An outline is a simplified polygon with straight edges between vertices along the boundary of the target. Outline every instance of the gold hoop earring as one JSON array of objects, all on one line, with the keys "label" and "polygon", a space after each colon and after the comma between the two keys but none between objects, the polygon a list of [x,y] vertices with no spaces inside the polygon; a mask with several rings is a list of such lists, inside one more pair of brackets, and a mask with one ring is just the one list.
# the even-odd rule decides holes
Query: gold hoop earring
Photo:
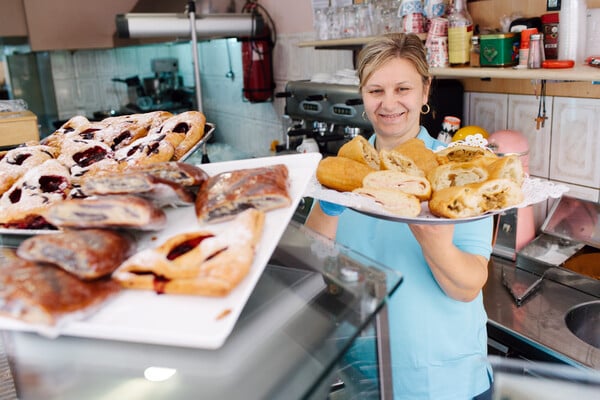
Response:
[{"label": "gold hoop earring", "polygon": [[362,119],[366,121],[368,121],[367,115],[365,111],[363,111],[361,115]]},{"label": "gold hoop earring", "polygon": [[423,105],[420,111],[421,114],[424,115],[428,114],[431,110],[430,106],[427,103]]}]

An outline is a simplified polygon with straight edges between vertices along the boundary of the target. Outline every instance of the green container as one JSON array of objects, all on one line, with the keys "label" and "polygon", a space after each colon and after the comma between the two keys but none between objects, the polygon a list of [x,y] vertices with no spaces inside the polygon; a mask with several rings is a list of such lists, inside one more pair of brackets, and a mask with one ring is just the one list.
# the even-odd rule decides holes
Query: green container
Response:
[{"label": "green container", "polygon": [[480,35],[480,65],[483,67],[500,67],[513,66],[518,64],[520,34],[512,32],[510,33],[488,34]]}]

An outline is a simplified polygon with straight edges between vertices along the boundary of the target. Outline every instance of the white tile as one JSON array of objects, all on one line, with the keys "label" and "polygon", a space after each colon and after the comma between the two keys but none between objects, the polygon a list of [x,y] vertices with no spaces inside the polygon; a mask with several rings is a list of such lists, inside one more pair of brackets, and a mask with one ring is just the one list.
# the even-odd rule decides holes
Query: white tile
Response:
[{"label": "white tile", "polygon": [[79,97],[77,88],[76,81],[72,79],[54,79],[54,86],[55,94],[59,115],[64,111],[77,109],[78,99]]},{"label": "white tile", "polygon": [[98,75],[96,65],[96,59],[94,50],[77,50],[73,55],[74,59],[75,71],[76,76],[83,79],[96,78]]},{"label": "white tile", "polygon": [[508,95],[504,94],[484,93],[478,93],[472,92],[469,98],[469,111],[468,120],[470,125],[475,125],[480,126],[490,133],[500,130],[507,129],[507,119]]},{"label": "white tile", "polygon": [[600,99],[582,99],[555,97],[554,102],[552,124],[552,134],[550,168],[550,179],[596,188],[600,188],[600,156],[600,135],[598,135],[598,126],[600,126]]},{"label": "white tile", "polygon": [[52,75],[54,80],[59,79],[75,79],[75,74],[72,53],[67,51],[52,51],[50,58],[52,71]]},{"label": "white tile", "polygon": [[91,115],[95,111],[101,110],[103,107],[105,101],[103,97],[103,92],[99,88],[99,81],[96,79],[79,79],[78,82],[78,89],[80,96],[79,106],[86,110],[87,115]]},{"label": "white tile", "polygon": [[117,66],[115,73],[116,77],[124,79],[131,76],[137,75],[139,71],[138,62],[138,53],[136,47],[124,47],[115,49],[115,54]]},{"label": "white tile", "polygon": [[110,81],[110,79],[116,76],[117,68],[117,61],[114,49],[106,49],[102,50],[96,50],[95,55],[97,75]]},{"label": "white tile", "polygon": [[535,96],[517,95],[509,95],[508,100],[508,128],[522,133],[527,138],[529,146],[529,168],[530,174],[545,178],[549,178],[550,153],[551,131],[551,120],[552,98],[546,99],[546,105],[549,117],[543,127],[536,129],[536,123],[535,118],[538,112],[539,100]]}]

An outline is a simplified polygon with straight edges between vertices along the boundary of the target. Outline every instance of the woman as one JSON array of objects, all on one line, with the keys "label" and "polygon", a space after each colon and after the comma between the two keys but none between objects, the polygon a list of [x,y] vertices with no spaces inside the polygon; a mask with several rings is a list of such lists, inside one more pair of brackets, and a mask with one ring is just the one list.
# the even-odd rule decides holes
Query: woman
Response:
[{"label": "woman", "polygon": [[[491,218],[461,224],[408,224],[369,217],[337,205],[321,201],[316,203],[306,222],[307,226],[359,252],[403,273],[404,281],[389,301],[391,356],[394,395],[396,399],[472,399],[490,389],[491,371],[487,358],[486,314],[483,305],[481,290],[487,279],[487,264],[491,252],[492,224]],[[366,45],[359,55],[358,72],[366,116],[372,123],[375,133],[369,140],[378,151],[392,149],[407,140],[416,137],[424,141],[428,148],[435,149],[444,144],[432,138],[420,123],[420,114],[430,111],[427,103],[431,82],[424,46],[418,36],[395,33],[379,37]]]}]

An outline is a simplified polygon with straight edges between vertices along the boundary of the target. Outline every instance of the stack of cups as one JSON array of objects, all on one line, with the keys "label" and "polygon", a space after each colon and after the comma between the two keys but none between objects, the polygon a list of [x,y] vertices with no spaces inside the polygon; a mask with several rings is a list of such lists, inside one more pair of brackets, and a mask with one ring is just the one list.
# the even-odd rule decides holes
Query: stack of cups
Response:
[{"label": "stack of cups", "polygon": [[448,56],[448,20],[445,18],[433,18],[431,22],[425,45],[427,50],[427,59],[430,67],[446,67],[449,65]]},{"label": "stack of cups", "polygon": [[399,8],[398,12],[402,19],[403,32],[408,33],[425,33],[425,22],[423,5],[421,0],[403,0]]},{"label": "stack of cups", "polygon": [[562,0],[559,18],[560,22],[559,27],[559,35],[560,40],[558,46],[558,59],[564,59],[575,60],[576,63],[583,63],[585,58],[587,7],[585,0]]}]

